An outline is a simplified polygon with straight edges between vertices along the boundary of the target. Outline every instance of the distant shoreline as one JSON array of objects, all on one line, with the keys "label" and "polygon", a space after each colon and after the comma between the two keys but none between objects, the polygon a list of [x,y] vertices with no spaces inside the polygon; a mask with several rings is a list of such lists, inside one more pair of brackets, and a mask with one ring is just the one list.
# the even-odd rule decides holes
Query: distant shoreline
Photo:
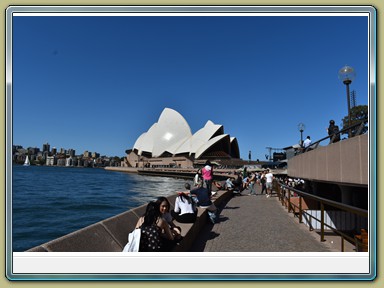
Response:
[{"label": "distant shoreline", "polygon": [[104,167],[105,170],[121,172],[134,173],[138,173],[138,168],[130,167]]}]

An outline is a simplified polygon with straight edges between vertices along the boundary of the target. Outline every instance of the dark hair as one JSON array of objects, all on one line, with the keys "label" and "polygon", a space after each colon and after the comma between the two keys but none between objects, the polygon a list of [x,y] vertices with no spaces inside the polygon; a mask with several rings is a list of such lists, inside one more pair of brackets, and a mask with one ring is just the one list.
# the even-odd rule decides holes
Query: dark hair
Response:
[{"label": "dark hair", "polygon": [[180,192],[179,197],[182,202],[184,202],[185,199],[190,205],[191,203],[191,198],[183,193],[181,193]]},{"label": "dark hair", "polygon": [[205,165],[211,165],[211,163],[208,159],[205,163]]},{"label": "dark hair", "polygon": [[142,225],[145,226],[150,226],[156,223],[158,219],[160,216],[160,211],[158,202],[152,201],[148,203],[144,216],[144,221]]},{"label": "dark hair", "polygon": [[156,202],[158,206],[159,212],[160,210],[161,203],[165,201],[166,202],[168,206],[168,210],[170,210],[171,206],[170,208],[170,203],[168,199],[165,197],[158,197],[156,201]]},{"label": "dark hair", "polygon": [[184,185],[187,190],[190,190],[190,184],[189,183],[185,183],[185,185]]},{"label": "dark hair", "polygon": [[330,120],[329,123],[331,124],[335,124],[335,121],[334,120]]}]

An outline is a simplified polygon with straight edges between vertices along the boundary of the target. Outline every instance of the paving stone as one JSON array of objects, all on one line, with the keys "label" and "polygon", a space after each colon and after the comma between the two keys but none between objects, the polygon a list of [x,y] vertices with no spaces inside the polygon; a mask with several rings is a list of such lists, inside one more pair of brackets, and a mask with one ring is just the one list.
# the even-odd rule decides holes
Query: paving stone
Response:
[{"label": "paving stone", "polygon": [[215,225],[211,224],[207,224],[199,235],[199,239],[194,244],[191,251],[197,252],[201,251],[208,252],[336,252],[337,250],[326,243],[320,241],[320,237],[317,233],[309,231],[308,227],[299,223],[297,218],[288,213],[284,206],[282,206],[277,197],[273,197],[268,198],[264,195],[260,195],[260,187],[257,187],[257,196],[248,196],[248,190],[242,192],[242,196],[236,196],[230,199],[221,209],[219,220]]}]

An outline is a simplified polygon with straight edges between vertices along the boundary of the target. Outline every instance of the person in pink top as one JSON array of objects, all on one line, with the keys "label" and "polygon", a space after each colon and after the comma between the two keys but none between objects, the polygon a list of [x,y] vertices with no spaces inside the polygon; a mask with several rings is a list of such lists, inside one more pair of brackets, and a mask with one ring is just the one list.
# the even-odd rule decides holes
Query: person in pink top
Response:
[{"label": "person in pink top", "polygon": [[212,189],[213,172],[213,168],[209,160],[207,160],[204,167],[203,167],[201,171],[203,180],[206,185],[207,190],[208,188],[209,193],[211,193]]}]

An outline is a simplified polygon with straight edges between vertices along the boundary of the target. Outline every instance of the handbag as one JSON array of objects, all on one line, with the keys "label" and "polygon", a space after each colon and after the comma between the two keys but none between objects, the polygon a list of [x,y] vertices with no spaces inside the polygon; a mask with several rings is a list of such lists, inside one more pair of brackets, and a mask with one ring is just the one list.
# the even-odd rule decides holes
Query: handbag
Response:
[{"label": "handbag", "polygon": [[128,242],[125,246],[122,252],[139,252],[140,241],[141,235],[141,228],[137,228],[132,231],[132,232],[128,234]]}]

